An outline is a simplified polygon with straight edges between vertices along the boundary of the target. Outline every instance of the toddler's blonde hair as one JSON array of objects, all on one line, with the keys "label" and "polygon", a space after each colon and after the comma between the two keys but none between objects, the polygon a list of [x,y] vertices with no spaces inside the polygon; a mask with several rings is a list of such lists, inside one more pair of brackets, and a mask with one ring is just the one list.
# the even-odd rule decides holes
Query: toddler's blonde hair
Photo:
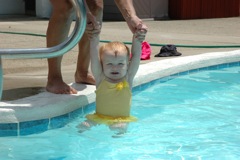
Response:
[{"label": "toddler's blonde hair", "polygon": [[105,44],[100,47],[99,52],[100,60],[102,60],[102,53],[103,55],[104,51],[109,50],[113,51],[115,54],[116,57],[119,52],[121,52],[119,53],[126,52],[127,54],[128,61],[130,57],[130,52],[129,47],[124,44],[124,43],[116,41],[113,42],[110,42]]}]

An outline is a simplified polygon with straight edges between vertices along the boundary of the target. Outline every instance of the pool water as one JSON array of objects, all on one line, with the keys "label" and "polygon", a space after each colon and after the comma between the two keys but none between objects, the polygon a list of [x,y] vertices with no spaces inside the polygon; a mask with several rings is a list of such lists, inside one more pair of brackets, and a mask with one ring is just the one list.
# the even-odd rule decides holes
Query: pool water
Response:
[{"label": "pool water", "polygon": [[128,132],[121,136],[117,136],[104,125],[94,127],[90,130],[79,134],[77,126],[85,119],[81,116],[65,126],[58,129],[53,129],[43,133],[17,137],[0,137],[0,159],[6,160],[10,159],[25,160],[31,159],[52,160],[69,160],[102,159],[106,160],[111,159],[129,160],[138,159],[171,159],[176,160],[184,159],[189,160],[206,159],[237,160],[240,156],[240,84],[240,67],[231,67],[218,70],[212,70],[183,75],[175,77],[173,75],[168,81],[159,80],[147,85],[143,86],[144,90],[135,90],[132,105],[132,115],[137,116],[139,120],[129,125]]}]

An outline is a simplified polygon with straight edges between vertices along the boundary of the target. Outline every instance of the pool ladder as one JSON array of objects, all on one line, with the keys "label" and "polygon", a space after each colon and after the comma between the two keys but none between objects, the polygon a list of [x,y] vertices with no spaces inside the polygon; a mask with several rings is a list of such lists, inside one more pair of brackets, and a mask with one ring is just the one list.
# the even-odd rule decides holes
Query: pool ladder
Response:
[{"label": "pool ladder", "polygon": [[74,9],[76,13],[76,21],[74,29],[70,36],[63,42],[61,44],[48,48],[40,48],[20,49],[0,49],[0,101],[2,97],[3,87],[3,75],[2,62],[2,58],[13,59],[33,59],[46,58],[50,58],[60,56],[64,54],[74,47],[75,47],[81,38],[85,30],[86,24],[86,12],[83,0],[71,0]]}]

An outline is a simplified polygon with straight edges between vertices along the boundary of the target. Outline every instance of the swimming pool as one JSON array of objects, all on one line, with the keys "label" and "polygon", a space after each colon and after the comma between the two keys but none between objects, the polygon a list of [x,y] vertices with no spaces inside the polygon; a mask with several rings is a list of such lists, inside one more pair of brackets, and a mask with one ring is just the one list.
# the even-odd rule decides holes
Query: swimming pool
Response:
[{"label": "swimming pool", "polygon": [[[240,124],[240,97],[240,62],[211,66],[178,73],[152,82],[138,87],[134,91],[132,114],[138,117],[139,121],[135,123],[131,123],[127,133],[121,137],[113,138],[114,133],[105,126],[99,126],[83,133],[78,133],[76,126],[84,120],[83,115],[79,115],[69,123],[64,123],[64,118],[60,121],[56,120],[55,124],[59,124],[59,128],[36,134],[18,137],[0,137],[0,157],[4,159],[62,159],[66,160],[79,159],[179,159],[238,159],[240,146],[239,130]],[[92,112],[94,104],[85,107],[85,113]]]},{"label": "swimming pool", "polygon": [[[94,102],[95,100],[95,87],[92,85],[88,85],[72,83],[68,85],[70,85],[79,91],[76,95],[58,95],[47,92],[42,92],[36,95],[16,100],[8,101],[0,101],[0,130],[6,130],[11,129],[11,132],[6,133],[6,135],[14,136],[27,134],[23,131],[32,126],[37,126],[41,125],[42,130],[47,130],[49,126],[54,128],[56,119],[61,118],[69,119],[75,116],[72,112]],[[202,68],[210,66],[215,66],[220,64],[236,62],[240,62],[240,50],[234,50],[236,51],[222,52],[214,52],[201,54],[199,55],[182,57],[167,59],[140,65],[139,69],[133,83],[134,87],[153,81],[157,79],[183,72],[193,72],[199,68]],[[79,114],[83,114],[80,111]]]}]

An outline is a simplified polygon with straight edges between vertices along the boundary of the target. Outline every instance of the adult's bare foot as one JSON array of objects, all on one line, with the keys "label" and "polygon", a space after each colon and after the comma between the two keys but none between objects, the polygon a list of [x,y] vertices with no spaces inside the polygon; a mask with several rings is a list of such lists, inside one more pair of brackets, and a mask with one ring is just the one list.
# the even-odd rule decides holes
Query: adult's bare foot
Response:
[{"label": "adult's bare foot", "polygon": [[48,81],[46,88],[47,91],[52,93],[59,94],[77,94],[77,90],[73,88],[64,82],[59,80],[54,80],[56,81]]},{"label": "adult's bare foot", "polygon": [[75,74],[75,82],[78,83],[88,84],[95,85],[96,84],[95,79],[92,74],[89,73],[85,74],[79,74],[77,71]]}]

